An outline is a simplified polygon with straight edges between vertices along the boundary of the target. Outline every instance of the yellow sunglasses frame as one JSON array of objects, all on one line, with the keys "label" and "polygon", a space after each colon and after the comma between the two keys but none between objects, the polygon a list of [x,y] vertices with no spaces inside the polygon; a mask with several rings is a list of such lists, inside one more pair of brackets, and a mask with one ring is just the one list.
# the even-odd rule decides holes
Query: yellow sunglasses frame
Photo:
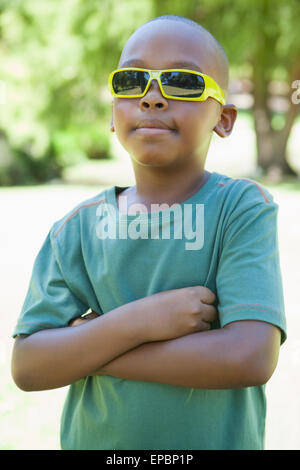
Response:
[{"label": "yellow sunglasses frame", "polygon": [[[157,80],[161,93],[165,98],[170,99],[185,101],[204,101],[208,98],[211,97],[216,100],[223,105],[225,104],[225,100],[223,91],[214,79],[207,75],[196,71],[185,69],[174,69],[152,70],[148,69],[131,67],[117,69],[110,73],[108,82],[111,94],[117,98],[139,98],[145,96],[151,84],[152,80]],[[199,97],[192,98],[176,97],[167,95],[164,91],[160,79],[160,75],[165,72],[188,72],[197,75],[201,76],[204,80],[205,88],[202,95]],[[143,93],[134,95],[121,95],[115,93],[112,84],[114,75],[118,72],[128,70],[140,71],[147,72],[150,76],[150,78]]]}]

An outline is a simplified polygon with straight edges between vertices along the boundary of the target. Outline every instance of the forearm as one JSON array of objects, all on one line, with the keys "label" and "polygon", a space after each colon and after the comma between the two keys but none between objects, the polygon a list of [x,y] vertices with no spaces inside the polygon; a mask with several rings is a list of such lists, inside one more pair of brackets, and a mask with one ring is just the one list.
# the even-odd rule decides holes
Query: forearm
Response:
[{"label": "forearm", "polygon": [[[173,327],[172,316],[174,309],[174,297],[181,299],[183,294],[190,293],[193,299],[198,292],[196,287],[158,293],[125,304],[90,321],[84,321],[78,326],[44,330],[33,334],[25,338],[16,338],[12,360],[12,374],[17,386],[26,391],[34,391],[62,387],[70,384],[88,375],[108,362],[143,343],[150,341],[157,341],[178,335],[183,327],[179,323],[179,329]],[[175,308],[175,313],[180,314]]]},{"label": "forearm", "polygon": [[[277,358],[276,348],[279,340],[278,334],[274,340],[265,331],[263,321],[256,330],[251,322],[236,322],[240,323],[247,323],[250,330],[248,339],[239,330],[237,324],[235,330],[229,327],[211,331],[195,333],[173,340],[144,344],[119,357],[104,366],[103,370],[99,370],[92,375],[110,375],[121,378],[135,380],[158,382],[178,386],[211,389],[221,389],[245,387],[262,384],[266,381],[276,366]],[[269,365],[267,356],[271,356],[264,353],[267,348],[274,357],[273,364]]]},{"label": "forearm", "polygon": [[12,375],[17,385],[25,391],[33,391],[51,389],[66,386],[92,373],[92,371],[131,349],[136,347],[144,342],[143,331],[140,324],[136,321],[136,316],[140,307],[135,301],[120,307],[78,327],[71,327],[43,330],[21,339],[17,337],[12,358]]},{"label": "forearm", "polygon": [[242,386],[235,362],[228,351],[223,350],[224,342],[224,334],[220,335],[220,331],[214,330],[209,332],[194,333],[173,340],[144,344],[126,353],[107,364],[94,375],[110,375],[125,379],[156,382],[178,386],[198,388],[230,388]]}]

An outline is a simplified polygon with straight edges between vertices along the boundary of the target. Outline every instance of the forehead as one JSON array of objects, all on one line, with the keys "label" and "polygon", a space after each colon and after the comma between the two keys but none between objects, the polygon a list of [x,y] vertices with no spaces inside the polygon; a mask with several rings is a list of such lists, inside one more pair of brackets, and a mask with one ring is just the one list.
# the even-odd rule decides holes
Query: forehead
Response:
[{"label": "forehead", "polygon": [[118,67],[129,66],[137,66],[154,69],[159,69],[175,67],[180,68],[190,68],[210,75],[217,80],[217,76],[215,61],[215,48],[208,34],[199,30],[192,26],[178,21],[158,20],[142,26],[128,40],[123,50]]}]

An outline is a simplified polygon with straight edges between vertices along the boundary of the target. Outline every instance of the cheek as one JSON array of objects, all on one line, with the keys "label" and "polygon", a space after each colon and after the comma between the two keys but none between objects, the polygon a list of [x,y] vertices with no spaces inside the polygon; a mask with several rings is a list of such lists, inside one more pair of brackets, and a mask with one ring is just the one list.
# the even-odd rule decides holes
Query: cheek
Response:
[{"label": "cheek", "polygon": [[208,101],[205,102],[197,103],[195,107],[181,119],[182,125],[187,140],[188,139],[194,143],[198,143],[210,137],[213,130],[218,121],[217,117],[216,108],[213,104]]},{"label": "cheek", "polygon": [[113,107],[113,113],[112,111],[113,121],[117,136],[122,128],[122,123],[123,125],[126,121],[124,118],[124,114],[121,106],[114,104]]},{"label": "cheek", "polygon": [[136,100],[132,100],[130,101],[126,99],[114,99],[112,111],[114,124],[116,129],[118,128],[122,129],[127,128],[132,128],[133,124],[132,120],[133,110],[136,105],[132,102]]},{"label": "cheek", "polygon": [[204,117],[193,113],[181,117],[179,125],[179,130],[182,142],[188,147],[195,147],[203,138],[207,132],[207,125]]}]

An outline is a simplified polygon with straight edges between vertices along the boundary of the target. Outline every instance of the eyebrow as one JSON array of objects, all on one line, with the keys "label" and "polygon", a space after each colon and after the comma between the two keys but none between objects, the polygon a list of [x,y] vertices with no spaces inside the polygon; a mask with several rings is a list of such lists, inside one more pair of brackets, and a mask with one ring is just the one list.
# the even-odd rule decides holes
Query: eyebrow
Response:
[{"label": "eyebrow", "polygon": [[[166,69],[179,68],[186,68],[192,70],[196,70],[202,73],[203,73],[202,69],[197,65],[195,63],[182,61],[177,61],[179,62],[173,62],[168,64],[168,66],[164,68]],[[142,60],[138,59],[132,59],[127,61],[126,61],[120,65],[121,68],[130,67],[135,67],[148,68]]]}]

